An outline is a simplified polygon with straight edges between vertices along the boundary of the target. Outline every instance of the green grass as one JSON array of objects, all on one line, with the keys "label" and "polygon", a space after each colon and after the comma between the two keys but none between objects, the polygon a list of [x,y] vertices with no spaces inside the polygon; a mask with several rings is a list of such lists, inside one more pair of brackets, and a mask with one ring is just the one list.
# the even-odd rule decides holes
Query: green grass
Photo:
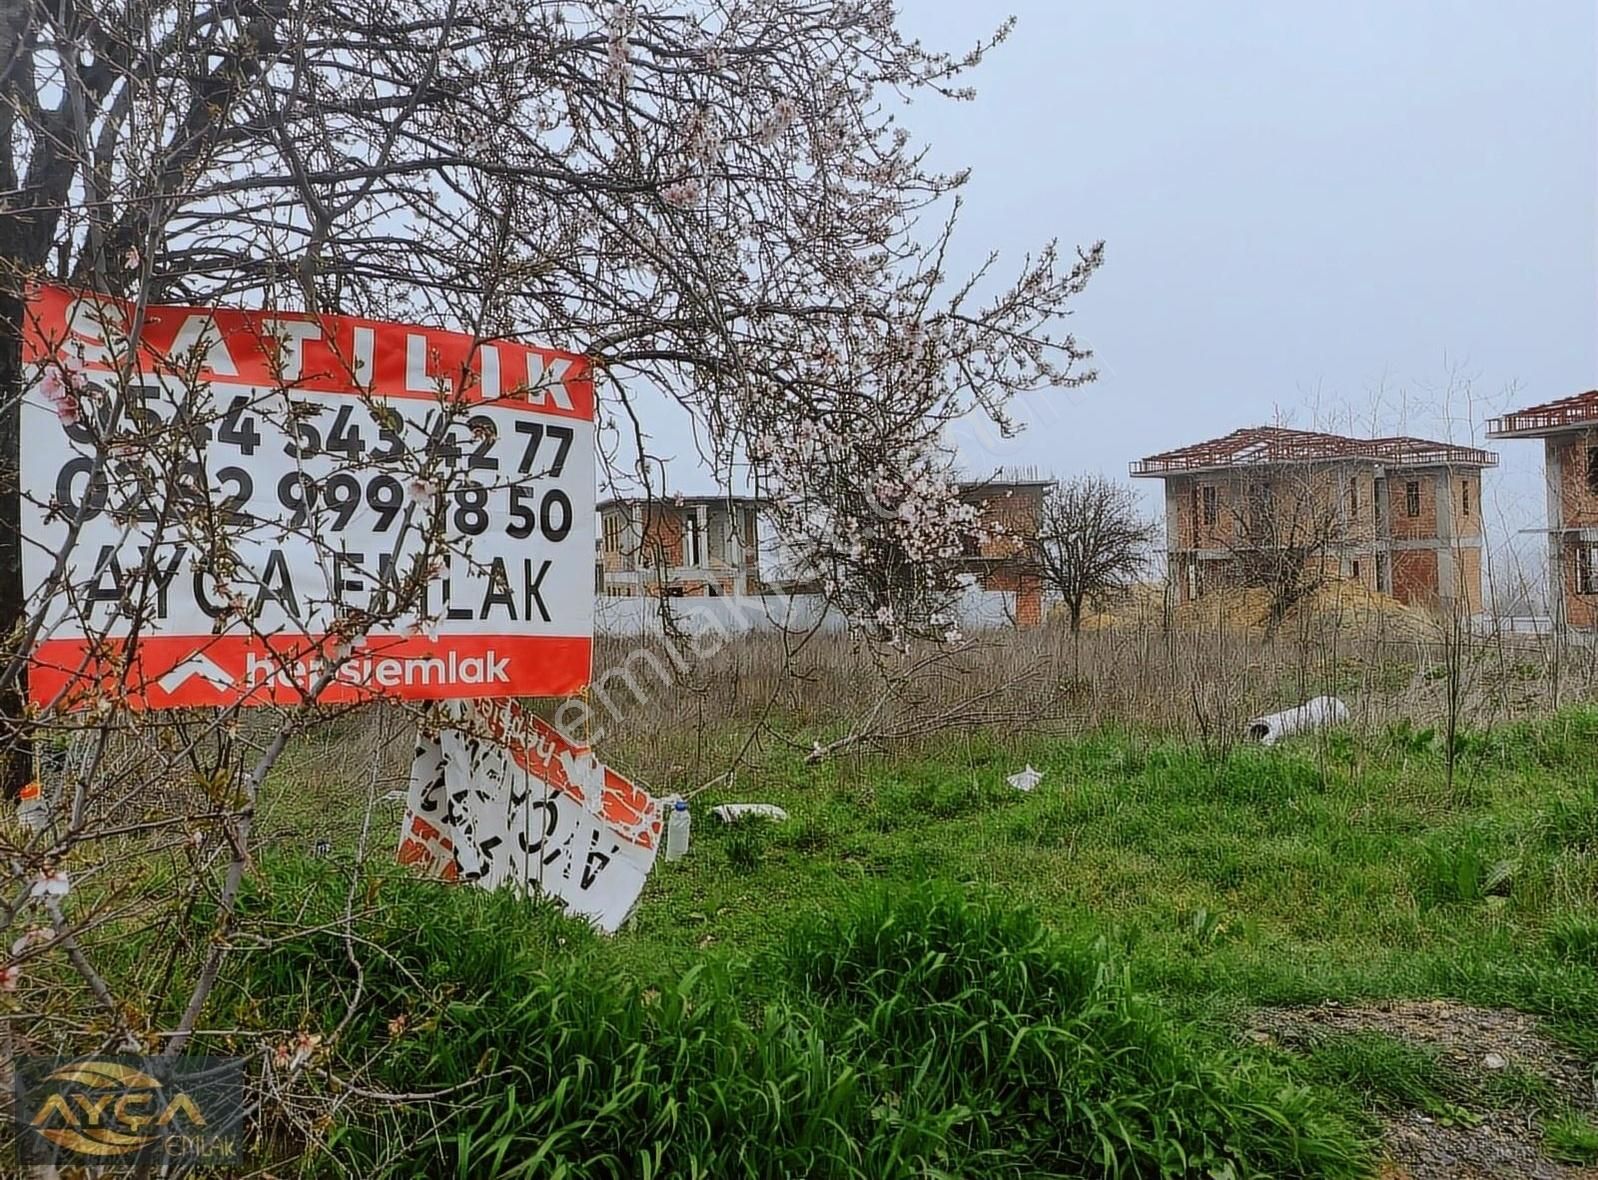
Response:
[{"label": "green grass", "polygon": [[1598,1126],[1587,1116],[1572,1112],[1560,1116],[1544,1124],[1545,1150],[1551,1158],[1564,1162],[1580,1165],[1598,1164]]},{"label": "green grass", "polygon": [[[866,882],[947,880],[985,885],[1036,907],[1056,929],[1102,934],[1130,952],[1135,977],[1199,1016],[1249,1003],[1304,1002],[1330,997],[1432,995],[1522,1006],[1549,1016],[1576,1044],[1598,1048],[1596,964],[1586,957],[1598,894],[1598,853],[1586,839],[1589,744],[1598,738],[1598,716],[1576,713],[1476,740],[1459,771],[1467,791],[1444,789],[1441,755],[1379,740],[1329,751],[1310,741],[1272,751],[1238,750],[1218,769],[1178,742],[1097,733],[1066,741],[961,741],[911,757],[804,766],[797,760],[767,766],[758,789],[698,802],[749,796],[782,804],[794,818],[772,827],[753,868],[744,833],[700,822],[689,858],[656,871],[625,945],[639,963],[692,963],[705,945],[750,952],[773,945],[800,915],[842,903]],[[1028,760],[1047,774],[1030,796],[1004,786],[1003,776]]]},{"label": "green grass", "polygon": [[373,904],[354,923],[363,966],[357,974],[339,937],[336,871],[322,862],[271,860],[246,899],[250,921],[275,930],[307,927],[247,956],[247,969],[217,1001],[232,1023],[323,1030],[359,984],[363,1004],[339,1043],[329,1047],[338,1072],[374,1090],[410,1092],[457,1089],[450,1103],[346,1103],[322,1140],[307,1143],[304,1127],[273,1122],[265,1129],[279,1156],[303,1154],[306,1172],[341,1169],[365,1177],[661,1176],[838,1177],[1077,1175],[1361,1176],[1369,1150],[1330,1097],[1294,1081],[1278,1063],[1216,1043],[1134,991],[1119,956],[1108,947],[1058,938],[1030,912],[952,887],[867,890],[844,911],[794,926],[781,947],[755,960],[711,960],[675,975],[633,976],[603,940],[544,906],[392,877],[368,882]]},{"label": "green grass", "polygon": [[[1436,735],[1400,727],[1368,738],[1339,733],[1207,761],[1195,746],[1136,733],[1094,732],[1067,739],[995,734],[807,767],[798,756],[774,755],[741,788],[695,799],[694,847],[684,861],[658,864],[628,930],[600,940],[512,899],[385,881],[373,940],[422,983],[394,981],[368,1025],[350,1031],[347,1051],[398,1089],[419,1089],[503,1067],[515,1085],[430,1137],[426,1110],[338,1129],[333,1149],[368,1163],[396,1136],[429,1141],[459,1175],[559,1174],[510,1165],[593,1154],[595,1174],[1023,1175],[1030,1164],[1071,1174],[1198,1174],[1236,1162],[1237,1174],[1348,1175],[1363,1150],[1348,1125],[1399,1105],[1466,1120],[1472,1110],[1517,1104],[1542,1109],[1549,1150],[1574,1159],[1592,1126],[1559,1111],[1534,1079],[1517,1075],[1465,1087],[1424,1050],[1375,1038],[1343,1038],[1298,1056],[1234,1044],[1245,1010],[1257,1005],[1436,996],[1530,1011],[1587,1060],[1598,1061],[1598,713],[1573,709],[1550,719],[1462,735],[1454,788],[1448,789]],[[341,952],[323,943],[268,954],[231,999],[239,1018],[270,1009],[282,1027],[323,1027],[338,998]],[[790,820],[717,825],[708,806],[738,799],[780,803]],[[410,1011],[410,1028],[465,1029],[463,1037],[387,1045],[386,1020]],[[1046,775],[1031,795],[1008,788],[1003,777],[1029,761]],[[340,855],[312,868],[341,902]],[[301,882],[285,892],[300,907],[323,892]],[[701,1071],[694,1045],[727,1068]],[[538,1127],[588,1127],[551,1140]],[[645,1120],[642,1093],[666,1112]]]}]

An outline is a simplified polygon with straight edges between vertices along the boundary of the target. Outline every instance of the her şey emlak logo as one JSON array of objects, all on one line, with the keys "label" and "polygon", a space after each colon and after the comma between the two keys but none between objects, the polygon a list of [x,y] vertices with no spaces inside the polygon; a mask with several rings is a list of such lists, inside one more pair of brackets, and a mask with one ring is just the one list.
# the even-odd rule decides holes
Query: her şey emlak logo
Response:
[{"label": "her \u015fey emlak logo", "polygon": [[174,1058],[98,1057],[81,1059],[21,1058],[15,1072],[19,1162],[26,1164],[98,1163],[123,1164],[172,1160],[204,1165],[232,1162],[239,1157],[242,1111],[242,1061],[235,1058],[184,1057]]}]

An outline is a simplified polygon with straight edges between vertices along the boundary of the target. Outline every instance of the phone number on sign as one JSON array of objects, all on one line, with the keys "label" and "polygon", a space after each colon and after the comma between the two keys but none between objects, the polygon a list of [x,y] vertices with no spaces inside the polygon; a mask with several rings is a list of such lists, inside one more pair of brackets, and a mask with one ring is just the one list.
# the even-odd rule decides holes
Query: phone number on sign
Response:
[{"label": "phone number on sign", "polygon": [[[289,409],[293,435],[281,444],[282,454],[297,467],[274,479],[276,506],[268,519],[292,528],[323,527],[342,533],[364,508],[374,517],[361,526],[383,534],[405,519],[414,501],[430,501],[455,533],[472,538],[487,533],[495,516],[504,519],[506,535],[520,541],[538,535],[552,544],[564,540],[572,528],[573,511],[569,495],[559,487],[535,488],[526,481],[562,475],[575,434],[571,428],[519,417],[513,423],[512,454],[495,455],[500,423],[485,413],[455,420],[433,410],[419,423],[405,421],[395,411],[379,409],[369,415],[378,446],[370,448],[351,404],[340,406],[325,434],[310,418],[324,407],[299,401]],[[177,513],[214,512],[222,523],[248,525],[262,522],[254,506],[259,472],[231,463],[208,474],[204,458],[170,465],[166,478],[145,462],[113,459],[100,463],[86,454],[63,463],[55,479],[54,500],[62,511],[88,521],[107,511],[114,517],[157,525]],[[246,397],[238,396],[216,423],[163,417],[146,404],[130,407],[127,416],[140,435],[175,429],[186,435],[194,453],[208,455],[218,442],[251,459],[265,444]],[[360,467],[395,463],[413,454],[428,468],[466,481],[445,491],[433,491],[428,480]],[[351,467],[317,478],[298,464],[346,461]],[[94,443],[94,435],[76,422],[66,432],[76,443]],[[405,427],[418,428],[426,443],[414,450],[406,444]]]}]

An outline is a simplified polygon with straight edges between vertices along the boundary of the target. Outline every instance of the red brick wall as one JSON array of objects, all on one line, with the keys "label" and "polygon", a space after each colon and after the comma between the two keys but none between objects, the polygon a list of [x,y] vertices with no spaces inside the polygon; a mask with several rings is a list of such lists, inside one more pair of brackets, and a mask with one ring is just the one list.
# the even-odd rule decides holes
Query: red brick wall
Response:
[{"label": "red brick wall", "polygon": [[1454,536],[1462,538],[1478,538],[1482,535],[1481,484],[1479,474],[1455,472],[1450,477],[1453,501],[1451,514]]},{"label": "red brick wall", "polygon": [[1564,598],[1565,620],[1568,625],[1579,628],[1591,628],[1598,624],[1598,595],[1584,595],[1578,592],[1579,585],[1577,552],[1580,546],[1578,542],[1568,540],[1563,547],[1561,569]]},{"label": "red brick wall", "polygon": [[1026,551],[1040,530],[1043,500],[1048,489],[1041,487],[1009,487],[997,484],[972,491],[967,499],[979,507],[981,526],[992,529],[992,535],[979,545],[979,556],[991,559],[1008,559]]},{"label": "red brick wall", "polygon": [[1462,604],[1467,611],[1474,613],[1482,609],[1481,550],[1475,547],[1462,547],[1455,550],[1457,556],[1456,575],[1456,593],[1462,600]]},{"label": "red brick wall", "polygon": [[1000,568],[984,572],[979,578],[979,585],[984,591],[1011,593],[1015,595],[1015,620],[1018,627],[1028,627],[1038,625],[1042,620],[1042,582],[1037,575],[1012,568]]},{"label": "red brick wall", "polygon": [[1394,551],[1391,555],[1393,596],[1406,603],[1425,604],[1435,602],[1438,595],[1439,574],[1437,553],[1432,550]]},{"label": "red brick wall", "polygon": [[[1393,539],[1431,539],[1437,536],[1436,475],[1431,472],[1410,472],[1396,471],[1389,474],[1387,480],[1390,532]],[[1419,498],[1419,515],[1411,517],[1408,513],[1408,484],[1418,484]],[[1436,587],[1436,572],[1434,559],[1431,582],[1433,593]],[[1400,583],[1395,576],[1395,591]]]},{"label": "red brick wall", "polygon": [[640,568],[651,569],[661,562],[668,568],[680,566],[682,562],[683,523],[680,511],[658,505],[653,505],[643,509],[644,517],[641,546],[637,555],[637,563]]},{"label": "red brick wall", "polygon": [[[1005,562],[1027,555],[1040,529],[1044,499],[1049,489],[1043,486],[1009,486],[998,484],[971,489],[966,495],[967,502],[978,505],[980,526],[991,529],[991,535],[979,543],[977,556],[990,562]],[[980,588],[986,591],[1015,593],[1016,599],[1016,626],[1021,627],[1037,626],[1042,621],[1042,583],[1038,577],[1012,564],[975,569]]]},{"label": "red brick wall", "polygon": [[[1183,477],[1170,480],[1167,488],[1175,493],[1176,520],[1167,522],[1170,547],[1219,549],[1231,547],[1238,539],[1239,513],[1242,500],[1241,483],[1219,474],[1199,477]],[[1206,487],[1214,490],[1215,518],[1213,522],[1206,522],[1204,508]]]},{"label": "red brick wall", "polygon": [[1549,439],[1547,448],[1550,458],[1556,458],[1560,469],[1560,496],[1564,527],[1598,527],[1598,493],[1589,490],[1587,483],[1587,452],[1590,447],[1598,446],[1598,431],[1585,431]]}]

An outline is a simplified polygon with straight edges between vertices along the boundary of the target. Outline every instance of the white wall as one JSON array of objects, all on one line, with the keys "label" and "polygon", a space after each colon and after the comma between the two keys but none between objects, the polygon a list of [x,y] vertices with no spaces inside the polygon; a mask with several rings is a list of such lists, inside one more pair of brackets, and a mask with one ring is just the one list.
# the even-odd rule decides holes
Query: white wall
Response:
[{"label": "white wall", "polygon": [[[732,632],[771,631],[808,631],[820,617],[822,631],[843,630],[845,623],[838,611],[828,609],[820,595],[772,595],[737,597],[683,597],[668,599],[673,618],[682,629],[692,634],[705,627]],[[626,597],[599,596],[595,601],[595,633],[603,635],[640,635],[661,633],[660,599],[652,596]],[[969,589],[957,604],[956,615],[962,629],[971,630],[1011,626],[1014,609],[1014,594]]]}]

